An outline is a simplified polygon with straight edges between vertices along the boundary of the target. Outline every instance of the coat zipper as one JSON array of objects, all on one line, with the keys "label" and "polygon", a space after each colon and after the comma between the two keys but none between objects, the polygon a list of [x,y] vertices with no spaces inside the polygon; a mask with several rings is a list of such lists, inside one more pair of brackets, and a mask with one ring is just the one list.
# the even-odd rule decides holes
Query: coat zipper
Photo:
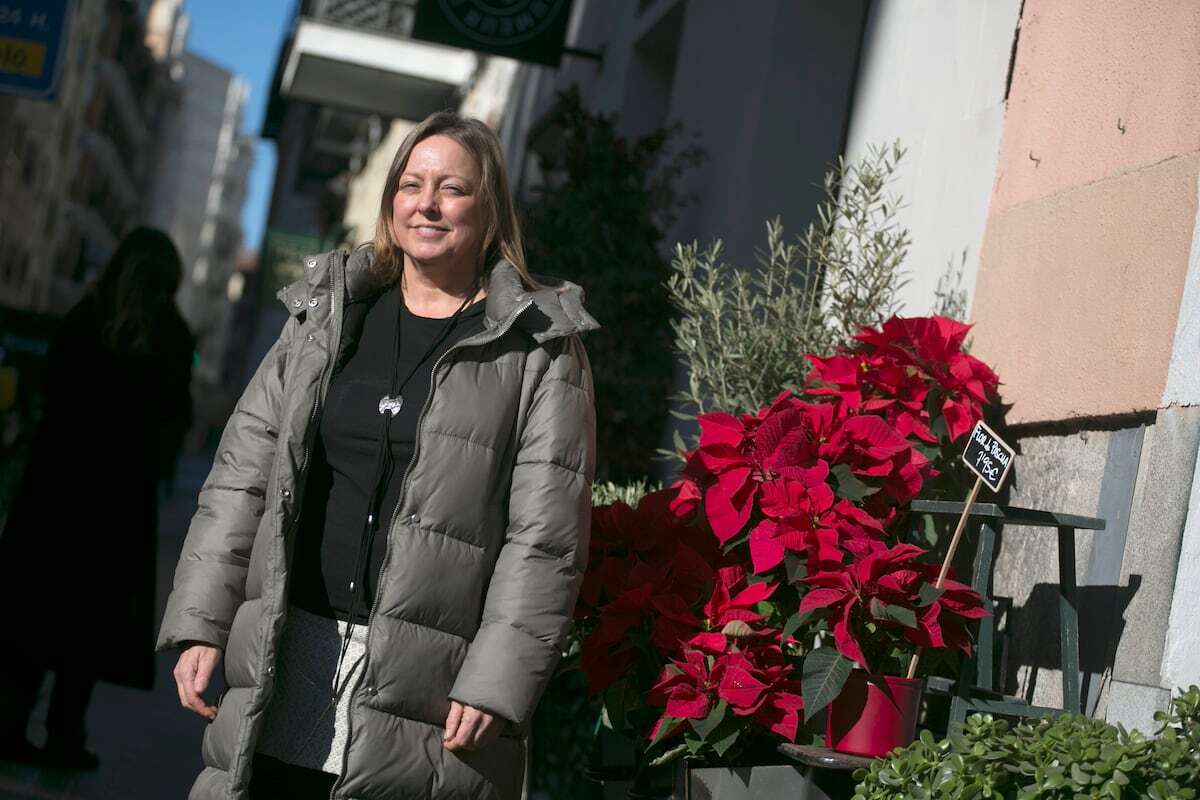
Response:
[{"label": "coat zipper", "polygon": [[[448,356],[459,349],[489,344],[505,335],[519,317],[534,301],[528,298],[513,311],[507,319],[490,337],[473,342],[461,341],[447,349],[435,362],[431,372],[430,390],[426,398],[416,424],[416,434],[413,454],[406,469],[399,497],[388,524],[384,555],[377,580],[375,598],[368,618],[362,665],[348,700],[348,708],[352,711],[355,698],[369,667],[369,646],[373,619],[380,603],[384,576],[390,555],[391,533],[399,513],[407,498],[407,490],[413,469],[420,452],[422,425],[433,398],[439,368]],[[347,734],[342,755],[342,764],[339,776],[330,793],[330,800],[336,800],[335,795],[345,779],[349,747],[352,740],[352,727],[353,713],[348,713],[347,718]]]},{"label": "coat zipper", "polygon": [[[341,333],[341,324],[337,317],[338,313],[340,292],[339,282],[345,267],[346,260],[343,256],[342,270],[335,269],[330,265],[331,272],[330,315],[332,328],[330,356],[322,371],[322,380],[318,386],[309,417],[305,434],[297,486],[293,507],[293,519],[284,535],[285,562],[290,563],[294,547],[295,533],[301,519],[300,510],[307,479],[306,473],[313,441],[316,434],[316,422],[321,406],[321,402],[328,386],[332,364],[336,361],[337,349],[340,345]],[[283,602],[280,609],[281,618],[286,622],[287,604]],[[264,663],[261,671],[265,673],[268,665]]]}]

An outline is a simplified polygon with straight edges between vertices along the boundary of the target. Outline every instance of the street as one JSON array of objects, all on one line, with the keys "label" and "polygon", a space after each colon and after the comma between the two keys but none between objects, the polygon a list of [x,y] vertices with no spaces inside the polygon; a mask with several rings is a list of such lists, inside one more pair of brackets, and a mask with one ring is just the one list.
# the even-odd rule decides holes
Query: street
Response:
[{"label": "street", "polygon": [[[0,798],[50,800],[168,800],[185,798],[193,780],[201,768],[200,741],[205,721],[180,707],[172,677],[175,655],[168,652],[156,656],[156,685],[151,693],[103,683],[97,684],[88,715],[89,748],[102,759],[99,771],[89,772],[42,769],[0,762]],[[174,568],[190,516],[194,510],[197,493],[211,463],[211,453],[203,452],[182,457],[173,494],[160,506],[156,627],[169,591]],[[42,744],[51,676],[45,681],[28,735],[35,744]]]}]

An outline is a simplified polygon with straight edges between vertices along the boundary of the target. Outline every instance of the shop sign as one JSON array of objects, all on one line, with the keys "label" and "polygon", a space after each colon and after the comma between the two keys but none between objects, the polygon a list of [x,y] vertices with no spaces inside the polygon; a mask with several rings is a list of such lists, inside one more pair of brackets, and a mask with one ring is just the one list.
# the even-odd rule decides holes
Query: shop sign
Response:
[{"label": "shop sign", "polygon": [[981,420],[976,425],[969,438],[967,447],[962,456],[964,462],[992,492],[999,492],[1002,485],[1012,465],[1014,452],[1006,443]]},{"label": "shop sign", "polygon": [[56,93],[68,21],[73,0],[0,0],[0,92],[20,95],[36,99],[52,100]]},{"label": "shop sign", "polygon": [[557,67],[564,52],[564,40],[574,0],[426,0],[418,1],[411,38],[507,57],[522,61]]}]

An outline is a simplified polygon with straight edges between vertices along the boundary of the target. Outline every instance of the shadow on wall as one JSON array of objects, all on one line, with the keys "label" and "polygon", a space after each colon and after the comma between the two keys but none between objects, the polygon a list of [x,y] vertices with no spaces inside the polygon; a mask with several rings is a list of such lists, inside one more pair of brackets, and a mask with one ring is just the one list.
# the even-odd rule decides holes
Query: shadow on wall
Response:
[{"label": "shadow on wall", "polygon": [[[998,608],[1010,609],[1003,615],[1002,647],[998,648],[999,668],[1006,693],[1018,694],[1033,703],[1042,670],[1061,672],[1059,606],[1061,599],[1058,583],[1037,583],[1023,606],[1012,607],[1010,598],[997,598]],[[1127,586],[1109,585],[1077,587],[1076,593],[1079,622],[1079,667],[1082,674],[1081,695],[1088,700],[1086,710],[1093,713],[1100,677],[1113,668],[1118,644],[1125,629],[1125,611],[1141,586],[1142,575],[1132,574]],[[1020,684],[1020,671],[1027,667],[1030,673],[1023,689]],[[1059,678],[1056,674],[1051,682],[1057,687]],[[1056,688],[1053,695],[1056,701],[1061,697]]]}]

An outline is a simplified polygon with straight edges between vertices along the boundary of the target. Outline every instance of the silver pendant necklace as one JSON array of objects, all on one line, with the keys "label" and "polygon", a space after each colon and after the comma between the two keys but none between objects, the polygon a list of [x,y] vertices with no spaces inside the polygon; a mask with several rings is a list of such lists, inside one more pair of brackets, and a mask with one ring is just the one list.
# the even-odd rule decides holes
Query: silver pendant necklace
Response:
[{"label": "silver pendant necklace", "polygon": [[[396,387],[395,381],[397,377],[394,370],[398,359],[401,328],[399,316],[397,316],[395,333],[393,357],[393,369],[392,386],[396,389],[396,394],[385,394],[380,400],[378,406],[379,413],[385,417],[395,417],[404,406],[403,390],[408,381],[423,362],[434,352],[450,331],[478,291],[478,278],[472,288],[456,311],[449,319],[434,342],[405,379]],[[401,304],[403,305],[403,291],[401,287]]]},{"label": "silver pendant necklace", "polygon": [[401,395],[391,396],[386,395],[379,400],[378,410],[381,415],[388,415],[395,416],[403,408],[403,398]]}]

